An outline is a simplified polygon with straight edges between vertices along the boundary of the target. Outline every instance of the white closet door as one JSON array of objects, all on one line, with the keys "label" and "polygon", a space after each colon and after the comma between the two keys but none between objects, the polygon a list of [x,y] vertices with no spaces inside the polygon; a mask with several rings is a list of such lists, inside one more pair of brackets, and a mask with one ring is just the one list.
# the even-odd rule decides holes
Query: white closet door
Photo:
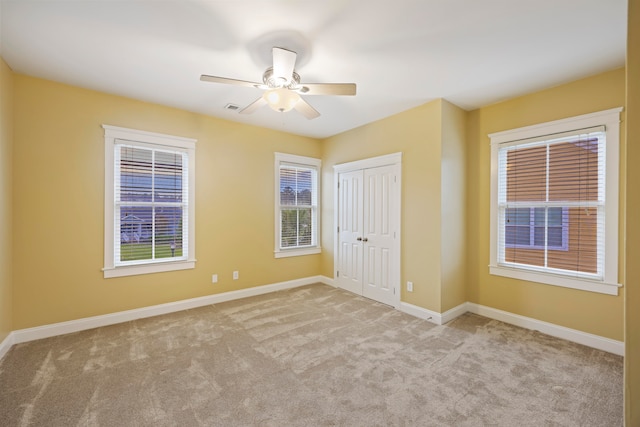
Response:
[{"label": "white closet door", "polygon": [[396,218],[394,218],[395,210],[392,205],[396,188],[396,166],[384,166],[364,171],[365,188],[363,218],[364,233],[363,238],[363,288],[362,295],[386,304],[393,305],[394,301],[393,272],[394,274],[393,254]]},{"label": "white closet door", "polygon": [[363,204],[363,170],[341,173],[339,177],[339,196],[338,237],[339,241],[338,252],[338,286],[346,290],[362,295],[362,276],[363,256],[362,252],[363,218],[362,210]]},{"label": "white closet door", "polygon": [[338,226],[337,285],[342,288],[386,304],[394,306],[396,299],[395,292],[399,292],[399,255],[396,249],[396,241],[399,231],[399,185],[398,181],[399,165],[390,165],[340,173],[338,180]]}]

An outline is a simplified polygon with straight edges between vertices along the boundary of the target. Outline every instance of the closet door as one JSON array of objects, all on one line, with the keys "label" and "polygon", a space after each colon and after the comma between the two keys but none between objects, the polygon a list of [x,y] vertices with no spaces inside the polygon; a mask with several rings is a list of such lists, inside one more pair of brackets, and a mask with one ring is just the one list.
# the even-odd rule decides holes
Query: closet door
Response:
[{"label": "closet door", "polygon": [[363,170],[339,174],[338,195],[339,210],[337,235],[338,239],[338,266],[337,285],[342,288],[361,295],[363,282],[362,278],[363,256],[362,251],[363,221]]},{"label": "closet door", "polygon": [[399,165],[390,165],[339,173],[338,181],[337,278],[337,286],[360,295],[394,306],[397,298],[395,292],[399,292],[399,257],[397,241],[399,230],[399,185],[398,178],[400,170]]},{"label": "closet door", "polygon": [[362,295],[386,304],[394,305],[394,292],[393,279],[394,267],[393,263],[394,240],[396,236],[396,228],[397,220],[393,204],[396,198],[394,196],[397,189],[397,167],[393,165],[364,170],[364,185],[363,226],[364,230],[363,239],[363,286]]}]

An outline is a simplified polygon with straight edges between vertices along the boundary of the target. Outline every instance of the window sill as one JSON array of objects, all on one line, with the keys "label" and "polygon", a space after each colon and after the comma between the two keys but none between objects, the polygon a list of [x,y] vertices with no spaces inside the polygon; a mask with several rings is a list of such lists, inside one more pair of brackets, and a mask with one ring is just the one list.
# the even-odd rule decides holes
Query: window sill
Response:
[{"label": "window sill", "polygon": [[611,284],[598,281],[591,281],[587,279],[577,278],[533,271],[528,271],[521,269],[502,266],[489,266],[490,274],[500,276],[516,279],[562,287],[587,291],[610,295],[618,295],[618,288],[622,286],[618,284]]},{"label": "window sill", "polygon": [[321,247],[309,247],[311,248],[295,249],[281,250],[277,250],[273,253],[275,258],[282,258],[308,255],[317,254],[321,253]]},{"label": "window sill", "polygon": [[189,260],[187,261],[169,262],[148,264],[138,265],[103,268],[104,278],[124,277],[127,276],[148,274],[180,270],[191,269],[195,268],[195,260]]}]

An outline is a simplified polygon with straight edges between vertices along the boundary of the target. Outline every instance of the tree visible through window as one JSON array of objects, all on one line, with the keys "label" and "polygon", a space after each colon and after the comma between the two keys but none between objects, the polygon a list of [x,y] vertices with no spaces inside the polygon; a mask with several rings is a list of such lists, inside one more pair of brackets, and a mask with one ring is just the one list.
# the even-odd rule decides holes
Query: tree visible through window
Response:
[{"label": "tree visible through window", "polygon": [[318,231],[317,186],[319,161],[315,159],[276,153],[277,210],[276,214],[278,218],[276,252],[299,254],[291,251],[293,249],[302,249],[317,248]]},{"label": "tree visible through window", "polygon": [[313,207],[312,200],[313,176],[316,172],[310,169],[290,166],[281,166],[280,171],[280,192],[281,214],[281,247],[285,248],[292,247],[308,246],[312,245],[312,211]]}]

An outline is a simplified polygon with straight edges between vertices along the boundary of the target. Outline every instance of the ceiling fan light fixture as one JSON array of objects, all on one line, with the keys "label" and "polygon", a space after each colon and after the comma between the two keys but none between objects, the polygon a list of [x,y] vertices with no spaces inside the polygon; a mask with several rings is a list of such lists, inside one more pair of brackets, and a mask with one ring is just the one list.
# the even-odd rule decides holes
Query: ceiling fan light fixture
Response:
[{"label": "ceiling fan light fixture", "polygon": [[300,96],[295,92],[285,88],[277,88],[275,89],[269,89],[263,94],[263,98],[267,101],[268,105],[274,110],[280,112],[287,112],[294,108],[295,104],[300,100]]}]

